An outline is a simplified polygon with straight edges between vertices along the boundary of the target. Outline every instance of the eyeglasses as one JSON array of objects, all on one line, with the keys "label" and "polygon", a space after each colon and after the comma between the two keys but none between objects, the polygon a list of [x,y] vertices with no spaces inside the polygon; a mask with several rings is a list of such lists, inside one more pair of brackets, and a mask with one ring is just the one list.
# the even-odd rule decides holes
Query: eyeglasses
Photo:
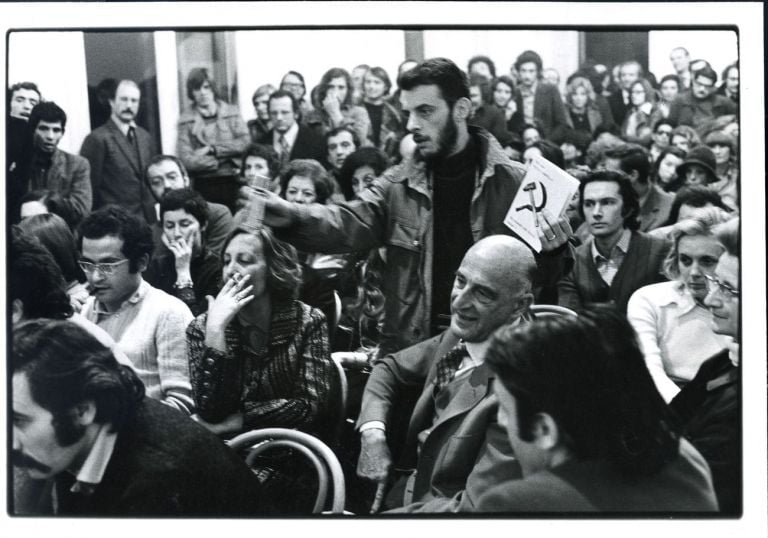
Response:
[{"label": "eyeglasses", "polygon": [[729,285],[724,283],[715,277],[710,276],[705,274],[704,276],[707,282],[707,286],[710,293],[713,293],[719,291],[727,298],[738,298],[740,295],[740,291],[737,289]]},{"label": "eyeglasses", "polygon": [[659,130],[655,132],[659,135],[671,136],[672,132],[672,130]]},{"label": "eyeglasses", "polygon": [[128,258],[117,262],[107,263],[97,263],[95,264],[90,262],[79,260],[77,262],[80,268],[86,273],[92,273],[98,270],[103,276],[110,276],[114,273],[115,268],[129,261]]}]

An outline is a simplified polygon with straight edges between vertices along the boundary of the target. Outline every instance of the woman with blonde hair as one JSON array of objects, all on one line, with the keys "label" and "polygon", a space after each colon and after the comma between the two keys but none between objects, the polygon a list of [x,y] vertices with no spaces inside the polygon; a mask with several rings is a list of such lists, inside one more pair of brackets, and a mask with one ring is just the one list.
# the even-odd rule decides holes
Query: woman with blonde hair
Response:
[{"label": "woman with blonde hair", "polygon": [[666,402],[671,401],[684,385],[694,377],[703,362],[726,346],[728,338],[714,333],[711,323],[711,314],[703,303],[708,291],[707,276],[711,276],[724,249],[712,232],[715,226],[733,217],[718,207],[708,207],[690,211],[688,217],[674,225],[671,233],[672,245],[664,264],[664,273],[672,280],[639,288],[629,299],[627,317],[637,333],[648,368],[660,393]]},{"label": "woman with blonde hair", "polygon": [[588,78],[581,76],[575,76],[568,83],[566,89],[566,121],[570,127],[576,131],[581,131],[592,135],[597,127],[603,123],[604,119],[596,104],[596,96],[592,85]]}]

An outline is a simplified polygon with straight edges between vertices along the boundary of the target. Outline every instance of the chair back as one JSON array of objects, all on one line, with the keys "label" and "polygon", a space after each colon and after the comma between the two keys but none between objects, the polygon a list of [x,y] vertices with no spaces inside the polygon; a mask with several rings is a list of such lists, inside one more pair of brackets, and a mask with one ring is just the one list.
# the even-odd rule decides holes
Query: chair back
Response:
[{"label": "chair back", "polygon": [[556,305],[542,304],[535,304],[530,306],[530,312],[536,317],[559,316],[569,316],[578,317],[577,313],[571,309],[566,307]]},{"label": "chair back", "polygon": [[[309,434],[295,430],[283,428],[266,428],[243,433],[228,441],[229,447],[237,452],[250,448],[245,462],[251,465],[256,457],[264,451],[278,447],[286,447],[293,448],[308,458],[315,467],[318,474],[318,493],[312,513],[320,513],[324,511],[329,488],[332,488],[332,500],[330,512],[336,514],[344,513],[345,495],[346,494],[344,477],[340,463],[331,449],[319,439]],[[327,482],[329,474],[331,481]]]},{"label": "chair back", "polygon": [[335,443],[339,440],[343,426],[347,418],[348,380],[347,382],[346,372],[342,364],[342,361],[332,353],[331,358],[337,374],[339,382],[339,393],[337,415],[337,420],[334,426],[333,437]]}]

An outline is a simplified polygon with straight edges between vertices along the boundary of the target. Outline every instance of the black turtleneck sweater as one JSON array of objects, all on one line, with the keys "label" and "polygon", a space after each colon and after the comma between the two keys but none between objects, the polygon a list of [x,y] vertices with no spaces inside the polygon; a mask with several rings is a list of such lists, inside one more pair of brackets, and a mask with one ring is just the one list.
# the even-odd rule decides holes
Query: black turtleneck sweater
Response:
[{"label": "black turtleneck sweater", "polygon": [[442,160],[433,167],[434,259],[433,257],[432,314],[433,326],[447,325],[450,317],[450,295],[455,275],[464,255],[473,243],[470,222],[470,205],[475,186],[475,181],[479,164],[479,152],[474,140],[470,135],[468,145],[458,153]]}]

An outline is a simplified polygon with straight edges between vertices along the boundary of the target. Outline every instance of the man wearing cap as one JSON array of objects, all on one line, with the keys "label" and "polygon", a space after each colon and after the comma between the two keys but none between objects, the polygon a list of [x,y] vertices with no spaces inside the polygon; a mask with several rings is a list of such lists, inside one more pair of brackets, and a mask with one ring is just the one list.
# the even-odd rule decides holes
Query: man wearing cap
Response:
[{"label": "man wearing cap", "polygon": [[737,106],[729,98],[716,94],[717,73],[705,62],[693,62],[692,67],[692,81],[690,90],[678,95],[672,103],[668,119],[675,125],[687,125],[698,128],[707,122],[723,115],[737,113]]},{"label": "man wearing cap", "polygon": [[721,184],[716,172],[716,160],[714,152],[708,146],[700,146],[691,149],[686,158],[677,168],[677,174],[685,186],[696,185],[706,186],[718,193],[726,204],[735,209],[738,207],[738,195],[735,183],[731,185],[725,184]]}]

